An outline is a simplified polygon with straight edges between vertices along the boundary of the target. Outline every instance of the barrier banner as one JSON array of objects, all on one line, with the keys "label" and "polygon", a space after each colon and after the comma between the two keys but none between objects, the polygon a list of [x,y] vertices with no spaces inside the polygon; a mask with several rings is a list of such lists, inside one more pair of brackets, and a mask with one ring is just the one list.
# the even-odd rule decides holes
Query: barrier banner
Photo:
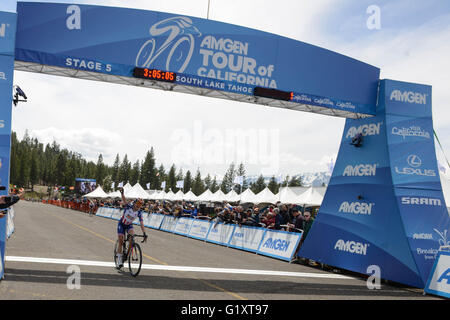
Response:
[{"label": "barrier banner", "polygon": [[0,219],[0,279],[2,279],[4,274],[4,262],[6,242],[6,231],[7,219],[6,215],[3,215]]},{"label": "barrier banner", "polygon": [[160,229],[165,216],[162,214],[155,213],[151,213],[148,217],[146,227],[147,227],[155,229]]},{"label": "barrier banner", "polygon": [[[5,186],[7,190],[0,191],[0,195],[6,195],[9,191],[9,187],[11,134],[12,106],[13,97],[12,95],[13,89],[14,60],[17,14],[16,13],[0,11],[0,185]],[[4,268],[4,256],[7,234],[7,227],[8,219],[5,215],[0,221],[0,278],[3,278]],[[15,2],[11,2],[11,6],[15,6]]]},{"label": "barrier banner", "polygon": [[193,221],[188,235],[189,237],[201,240],[205,240],[212,224],[209,220],[205,220],[195,219]]},{"label": "barrier banner", "polygon": [[229,246],[235,248],[244,250],[252,252],[257,252],[263,238],[265,230],[260,228],[255,227],[243,226],[242,227],[236,226],[229,242]]},{"label": "barrier banner", "polygon": [[445,297],[450,299],[450,252],[440,251],[436,259],[425,288],[425,292]]},{"label": "barrier banner", "polygon": [[16,60],[120,76],[133,77],[133,66],[175,72],[177,76],[169,80],[176,84],[217,90],[252,96],[255,86],[294,92],[291,102],[347,111],[351,113],[375,114],[376,92],[380,69],[340,54],[295,40],[252,29],[200,18],[152,11],[79,4],[18,2]]},{"label": "barrier banner", "polygon": [[266,230],[258,250],[256,253],[288,261],[292,260],[302,235],[302,233],[293,233],[282,231]]},{"label": "barrier banner", "polygon": [[189,218],[181,217],[176,219],[176,224],[174,229],[173,232],[180,235],[185,235],[185,236],[189,234],[189,231],[194,220],[195,219]]},{"label": "barrier banner", "polygon": [[211,222],[211,226],[205,241],[228,246],[228,244],[230,240],[234,230],[235,226],[234,224],[227,224]]},{"label": "barrier banner", "polygon": [[174,228],[175,228],[176,222],[174,217],[169,215],[164,215],[164,218],[161,225],[160,230],[166,231],[169,232],[173,232]]}]

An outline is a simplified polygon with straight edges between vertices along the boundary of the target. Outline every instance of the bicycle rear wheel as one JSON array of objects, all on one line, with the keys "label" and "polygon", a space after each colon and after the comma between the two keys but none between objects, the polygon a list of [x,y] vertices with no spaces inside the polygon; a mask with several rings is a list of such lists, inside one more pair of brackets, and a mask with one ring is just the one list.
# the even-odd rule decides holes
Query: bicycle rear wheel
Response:
[{"label": "bicycle rear wheel", "polygon": [[130,273],[133,277],[136,277],[139,273],[141,269],[142,263],[142,252],[140,247],[138,243],[133,243],[128,257],[128,262]]}]

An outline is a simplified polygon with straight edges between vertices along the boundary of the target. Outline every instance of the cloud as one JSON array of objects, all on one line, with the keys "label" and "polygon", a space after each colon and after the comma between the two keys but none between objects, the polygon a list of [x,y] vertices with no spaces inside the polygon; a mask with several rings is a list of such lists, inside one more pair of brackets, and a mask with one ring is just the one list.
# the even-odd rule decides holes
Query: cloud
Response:
[{"label": "cloud", "polygon": [[36,138],[45,145],[48,144],[52,144],[54,140],[62,147],[74,152],[83,154],[88,161],[97,161],[99,154],[102,154],[104,159],[112,159],[116,154],[116,144],[121,142],[122,138],[116,133],[106,130],[98,128],[81,128],[74,130],[67,130],[50,127],[45,129],[31,129],[28,133],[30,137]]}]

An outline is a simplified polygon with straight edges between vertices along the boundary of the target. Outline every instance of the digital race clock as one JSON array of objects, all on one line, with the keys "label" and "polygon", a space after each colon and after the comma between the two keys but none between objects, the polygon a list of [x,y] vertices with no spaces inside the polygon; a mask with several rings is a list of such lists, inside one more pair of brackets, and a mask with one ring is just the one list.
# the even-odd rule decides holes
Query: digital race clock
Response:
[{"label": "digital race clock", "polygon": [[157,69],[152,69],[135,67],[133,72],[133,76],[138,78],[154,80],[169,82],[174,82],[176,79],[176,73]]}]

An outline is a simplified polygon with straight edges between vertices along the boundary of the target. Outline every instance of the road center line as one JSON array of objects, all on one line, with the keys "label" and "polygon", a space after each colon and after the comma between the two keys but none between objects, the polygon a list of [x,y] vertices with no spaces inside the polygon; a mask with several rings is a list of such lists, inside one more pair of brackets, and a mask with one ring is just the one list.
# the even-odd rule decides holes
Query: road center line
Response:
[{"label": "road center line", "polygon": [[[164,265],[142,264],[142,269],[153,270],[175,271],[186,272],[199,272],[237,274],[255,275],[278,276],[312,278],[344,279],[354,279],[354,278],[346,276],[334,274],[322,273],[289,272],[283,271],[260,270],[244,269],[222,268],[197,267],[189,266],[176,266]],[[112,268],[116,266],[113,262],[95,261],[84,260],[45,258],[33,257],[6,256],[4,261],[17,262],[40,263],[53,264],[57,264],[102,267],[107,267]]]}]

